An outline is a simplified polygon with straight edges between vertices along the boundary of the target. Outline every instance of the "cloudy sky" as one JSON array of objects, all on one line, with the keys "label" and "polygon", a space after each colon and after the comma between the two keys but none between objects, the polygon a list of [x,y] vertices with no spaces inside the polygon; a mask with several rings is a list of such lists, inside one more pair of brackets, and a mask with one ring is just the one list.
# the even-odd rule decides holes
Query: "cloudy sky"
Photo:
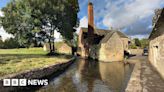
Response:
[{"label": "cloudy sky", "polygon": [[[97,28],[106,29],[110,29],[111,27],[116,29],[120,29],[123,32],[129,36],[134,37],[140,37],[138,38],[148,37],[151,31],[152,27],[152,18],[154,15],[154,10],[159,8],[163,8],[164,6],[164,0],[90,0],[94,5],[95,27],[96,26]],[[80,10],[80,11],[78,14],[80,21],[80,27],[87,27],[87,8],[88,0],[79,0]],[[4,7],[10,0],[0,0],[0,8]],[[0,35],[5,35],[5,33],[3,30],[3,28],[0,28]],[[0,11],[0,15],[2,15],[1,13]],[[7,34],[6,37],[8,36]]]},{"label": "cloudy sky", "polygon": [[[152,18],[154,15],[154,10],[160,8],[164,7],[164,0],[89,0],[93,2],[94,6],[95,24],[97,28],[110,29],[111,27],[114,28],[121,29],[121,31],[128,35],[132,37],[138,37],[142,38],[144,37],[148,37],[151,31],[152,27]],[[79,18],[82,20],[80,22],[81,26],[88,26],[86,25],[87,21],[87,6],[88,0],[79,0],[81,10],[79,14]]]}]

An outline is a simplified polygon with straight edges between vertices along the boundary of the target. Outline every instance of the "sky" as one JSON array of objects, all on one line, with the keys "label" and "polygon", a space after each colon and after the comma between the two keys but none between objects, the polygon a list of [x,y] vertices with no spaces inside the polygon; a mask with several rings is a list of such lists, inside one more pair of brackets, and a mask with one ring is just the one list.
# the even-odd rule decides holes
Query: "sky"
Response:
[{"label": "sky", "polygon": [[[133,38],[135,37],[142,38],[148,37],[152,30],[152,18],[154,15],[154,10],[159,8],[163,8],[164,6],[164,0],[89,0],[93,3],[94,7],[95,26],[98,28],[103,29],[111,29],[111,27],[115,29],[118,29],[127,35]],[[88,27],[87,26],[87,8],[88,0],[79,0],[80,8],[81,11],[79,13],[80,22],[80,26]]]},{"label": "sky", "polygon": [[[94,7],[94,19],[95,26],[96,28],[105,29],[110,29],[112,28],[117,29],[124,33],[130,37],[135,38],[135,37],[142,38],[147,38],[151,32],[152,30],[152,18],[154,15],[154,10],[159,8],[163,8],[164,6],[164,0],[89,0],[93,3]],[[80,21],[80,25],[78,29],[77,29],[79,32],[80,27],[86,27],[88,26],[87,22],[88,24],[87,10],[88,0],[79,0],[80,12],[79,10],[78,16]],[[0,9],[3,7],[7,6],[5,5],[11,0],[0,0]],[[0,28],[0,35],[3,35],[3,38],[6,38],[10,36],[4,32],[3,28]],[[0,12],[0,16],[3,15],[1,11]]]}]

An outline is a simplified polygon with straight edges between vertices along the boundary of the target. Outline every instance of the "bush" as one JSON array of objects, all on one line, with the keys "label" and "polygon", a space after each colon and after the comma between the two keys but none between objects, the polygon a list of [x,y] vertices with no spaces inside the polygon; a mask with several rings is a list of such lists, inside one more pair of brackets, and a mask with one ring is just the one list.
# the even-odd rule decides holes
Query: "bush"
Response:
[{"label": "bush", "polygon": [[3,41],[0,41],[0,48],[3,49],[8,49],[19,48],[20,47],[18,42],[13,38],[8,38],[10,39],[6,39],[3,43]]},{"label": "bush", "polygon": [[141,43],[139,39],[137,38],[133,39],[135,40],[135,45],[139,47],[141,47]]},{"label": "bush", "polygon": [[137,49],[137,46],[134,44],[132,44],[128,47],[131,49]]}]

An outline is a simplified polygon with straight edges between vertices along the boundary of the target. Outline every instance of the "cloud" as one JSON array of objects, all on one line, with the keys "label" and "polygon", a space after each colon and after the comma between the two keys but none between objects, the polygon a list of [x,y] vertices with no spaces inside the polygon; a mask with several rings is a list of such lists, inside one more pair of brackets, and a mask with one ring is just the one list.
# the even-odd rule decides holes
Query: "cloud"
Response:
[{"label": "cloud", "polygon": [[146,18],[143,18],[143,21],[138,20],[130,25],[130,26],[125,27],[122,31],[126,34],[130,36],[141,35],[145,35],[145,36],[151,33],[152,28],[151,24],[152,26],[151,21],[152,23],[151,17],[153,16],[150,16]]},{"label": "cloud", "polygon": [[77,33],[81,32],[80,31],[80,28],[83,27],[88,27],[88,19],[85,15],[84,17],[80,19],[80,23],[78,28],[77,29]]},{"label": "cloud", "polygon": [[2,36],[2,40],[4,40],[8,38],[13,37],[11,34],[6,33],[6,31],[2,28],[4,27],[0,27],[0,36]]},{"label": "cloud", "polygon": [[60,33],[55,30],[54,32],[55,42],[57,42],[62,41],[62,37]]},{"label": "cloud", "polygon": [[[112,26],[117,28],[121,28],[129,26],[135,22],[139,20],[142,20],[144,18],[149,17],[149,16],[154,14],[154,10],[158,8],[160,8],[160,2],[161,4],[162,0],[127,0],[127,2],[124,0],[116,0],[119,2],[112,4],[108,5],[107,3],[106,7],[111,11],[105,15],[103,21],[104,25],[108,26]],[[116,6],[119,4],[121,4],[121,6]]]},{"label": "cloud", "polygon": [[[8,38],[13,37],[11,34],[9,34],[5,31],[3,27],[0,27],[0,36],[2,36],[2,40],[4,40]],[[3,12],[0,10],[0,17],[4,16]]]},{"label": "cloud", "polygon": [[[122,29],[121,31],[130,36],[136,36],[134,35],[141,36],[142,34],[142,38],[145,34],[145,37],[150,34],[150,33],[152,29],[151,24],[152,26],[152,18],[154,15],[154,10],[160,8],[164,7],[164,1],[162,0],[101,0],[101,3],[100,0],[90,0],[93,2],[94,8],[94,14],[96,27],[101,28],[110,29],[108,28],[114,27],[112,28]],[[87,5],[88,1],[80,0],[78,1],[83,3],[82,4],[82,6],[80,2],[80,14],[79,12],[80,17],[83,16],[87,16]],[[126,32],[125,30],[126,28]]]},{"label": "cloud", "polygon": [[[4,40],[10,37],[10,35],[5,32],[3,28],[3,27],[0,26],[0,36],[2,36],[2,40]],[[2,11],[0,9],[0,17],[4,16]]]},{"label": "cloud", "polygon": [[3,12],[0,10],[0,16],[4,16]]},{"label": "cloud", "polygon": [[105,15],[103,20],[103,24],[106,26],[111,27],[122,29],[126,29],[126,31],[121,30],[124,32],[124,33],[132,37],[137,37],[141,38],[146,37],[146,39],[151,32],[152,28],[151,26],[152,24],[152,18],[154,14],[154,10],[158,8],[161,8],[160,3],[161,5],[162,0],[125,0],[116,0],[118,1],[112,4],[111,3],[106,5],[106,8],[109,9],[110,12]]}]

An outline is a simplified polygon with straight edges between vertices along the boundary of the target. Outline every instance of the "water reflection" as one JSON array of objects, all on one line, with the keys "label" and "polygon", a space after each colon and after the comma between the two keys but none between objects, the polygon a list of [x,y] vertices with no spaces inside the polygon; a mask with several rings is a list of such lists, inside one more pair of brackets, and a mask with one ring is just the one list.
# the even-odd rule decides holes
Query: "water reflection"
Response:
[{"label": "water reflection", "polygon": [[125,63],[119,62],[106,63],[94,61],[90,61],[83,59],[78,59],[67,71],[58,77],[53,79],[48,86],[43,87],[37,91],[40,92],[124,92],[124,90],[126,86],[133,67],[134,66],[129,64],[125,65],[123,64]]}]

